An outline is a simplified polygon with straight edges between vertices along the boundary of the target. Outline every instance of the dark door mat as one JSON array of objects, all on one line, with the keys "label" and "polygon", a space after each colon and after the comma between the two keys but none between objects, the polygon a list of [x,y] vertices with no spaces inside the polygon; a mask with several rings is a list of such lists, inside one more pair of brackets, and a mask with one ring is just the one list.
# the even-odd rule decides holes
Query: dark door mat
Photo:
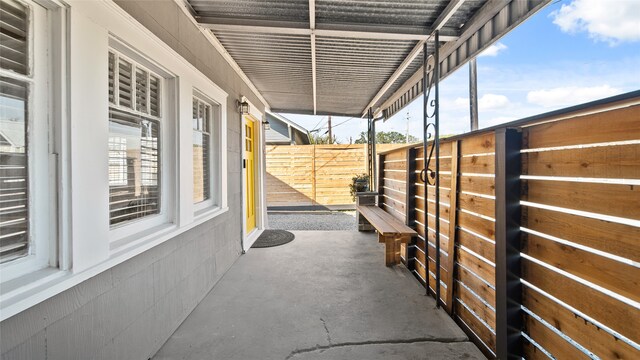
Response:
[{"label": "dark door mat", "polygon": [[273,230],[267,229],[261,234],[251,247],[254,248],[262,248],[278,246],[291,242],[296,236],[290,232],[283,230]]}]

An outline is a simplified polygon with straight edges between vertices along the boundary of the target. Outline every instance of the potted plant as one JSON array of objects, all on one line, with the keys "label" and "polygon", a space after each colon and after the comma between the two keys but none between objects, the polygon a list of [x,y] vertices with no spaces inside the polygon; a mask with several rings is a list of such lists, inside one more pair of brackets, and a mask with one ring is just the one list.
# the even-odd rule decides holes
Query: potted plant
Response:
[{"label": "potted plant", "polygon": [[352,183],[349,185],[352,198],[355,202],[356,194],[359,192],[365,192],[369,190],[369,181],[370,179],[368,174],[355,175],[352,179]]}]

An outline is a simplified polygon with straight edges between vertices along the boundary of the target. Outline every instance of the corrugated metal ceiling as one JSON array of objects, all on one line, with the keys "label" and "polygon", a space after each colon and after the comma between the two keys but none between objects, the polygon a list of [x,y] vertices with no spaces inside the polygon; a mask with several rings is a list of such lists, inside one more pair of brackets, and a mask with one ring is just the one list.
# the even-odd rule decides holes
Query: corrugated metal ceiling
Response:
[{"label": "corrugated metal ceiling", "polygon": [[[264,97],[273,111],[360,116],[372,102],[372,107],[387,106],[409,88],[408,81],[414,82],[423,62],[418,40],[424,41],[437,24],[443,35],[443,40],[455,43],[457,39],[487,24],[498,11],[519,0],[256,0],[186,0],[191,7],[195,18],[204,27],[209,28]],[[503,34],[493,32],[487,33],[486,28],[481,35],[485,38],[474,48],[461,51],[456,61],[463,61]],[[549,0],[527,0],[529,10]],[[532,12],[517,15],[527,18]],[[407,104],[395,103],[396,109]],[[434,50],[432,41],[428,53]],[[402,71],[395,71],[403,64]]]}]

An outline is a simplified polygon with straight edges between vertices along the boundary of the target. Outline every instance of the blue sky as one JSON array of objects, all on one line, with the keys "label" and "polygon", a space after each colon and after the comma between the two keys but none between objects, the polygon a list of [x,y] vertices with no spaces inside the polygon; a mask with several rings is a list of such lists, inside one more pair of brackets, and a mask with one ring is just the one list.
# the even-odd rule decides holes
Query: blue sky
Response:
[{"label": "blue sky", "polygon": [[[481,128],[602,98],[640,89],[640,0],[565,0],[553,2],[494,44],[478,57],[478,80],[479,120]],[[455,134],[469,131],[468,82],[468,68],[466,65],[442,81],[440,88],[441,134]],[[389,120],[377,126],[377,131],[397,131],[405,133],[407,126],[407,112],[409,117],[409,133],[421,138],[422,118],[422,100],[419,98]],[[349,143],[349,136],[355,140],[360,132],[366,130],[365,121],[354,119],[334,128],[334,133],[340,143]],[[326,132],[326,117],[282,114],[310,130],[320,123],[321,133]],[[338,124],[349,118],[333,117],[333,125]]]}]

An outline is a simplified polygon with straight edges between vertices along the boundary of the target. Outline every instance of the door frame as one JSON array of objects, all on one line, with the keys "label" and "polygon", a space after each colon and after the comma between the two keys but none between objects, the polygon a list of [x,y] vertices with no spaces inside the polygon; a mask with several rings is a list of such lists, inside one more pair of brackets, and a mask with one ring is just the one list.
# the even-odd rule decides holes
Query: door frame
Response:
[{"label": "door frame", "polygon": [[[242,248],[243,252],[247,252],[266,227],[267,218],[266,203],[266,178],[264,130],[263,122],[264,114],[257,109],[247,98],[243,96],[241,101],[249,103],[249,114],[241,115],[241,164],[242,182],[241,186],[242,198]],[[246,134],[245,128],[248,117],[254,122],[254,149],[255,171],[256,177],[254,180],[255,191],[256,215],[256,226],[251,232],[247,233],[246,228],[246,219],[247,211],[246,206],[247,200],[246,185],[246,169],[242,165],[245,154],[245,147],[244,143]]]}]

